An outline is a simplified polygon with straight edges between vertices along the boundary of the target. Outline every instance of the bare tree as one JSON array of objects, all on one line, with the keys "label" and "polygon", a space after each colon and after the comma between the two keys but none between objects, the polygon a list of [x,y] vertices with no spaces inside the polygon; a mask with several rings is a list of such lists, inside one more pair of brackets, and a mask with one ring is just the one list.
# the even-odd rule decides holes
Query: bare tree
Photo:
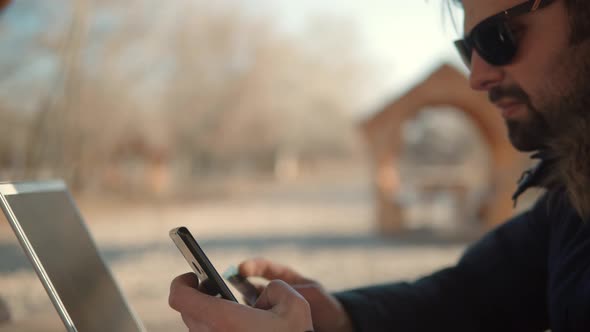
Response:
[{"label": "bare tree", "polygon": [[78,186],[82,183],[79,174],[79,158],[82,148],[78,130],[80,126],[79,114],[81,89],[84,82],[82,75],[82,51],[85,45],[88,26],[89,4],[88,0],[79,0],[74,2],[74,11],[69,29],[63,44],[58,51],[59,55],[61,72],[52,90],[53,94],[47,97],[36,117],[33,121],[27,151],[27,170],[32,170],[42,168],[57,170],[74,186]]},{"label": "bare tree", "polygon": [[[72,19],[66,32],[39,37],[39,42],[59,58],[60,74],[49,94],[42,101],[30,124],[26,152],[26,164],[32,176],[48,169],[52,175],[63,176],[76,188],[97,186],[112,169],[163,155],[185,172],[177,176],[214,173],[225,174],[236,171],[270,172],[280,157],[291,154],[299,158],[327,158],[347,153],[353,140],[349,114],[358,92],[362,89],[365,66],[353,48],[354,28],[345,21],[330,22],[331,30],[318,23],[310,23],[310,33],[302,37],[280,33],[271,19],[244,15],[239,9],[205,1],[169,2],[150,0],[62,0],[74,8]],[[314,38],[322,38],[321,42],[310,42]]]}]

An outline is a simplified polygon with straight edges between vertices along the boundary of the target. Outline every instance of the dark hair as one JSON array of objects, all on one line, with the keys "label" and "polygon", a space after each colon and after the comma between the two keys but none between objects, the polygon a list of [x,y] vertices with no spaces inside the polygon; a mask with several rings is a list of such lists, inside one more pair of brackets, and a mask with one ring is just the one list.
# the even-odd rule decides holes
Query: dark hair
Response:
[{"label": "dark hair", "polygon": [[590,38],[590,9],[586,0],[564,0],[568,12],[570,23],[571,29],[570,42],[573,44],[577,44]]}]

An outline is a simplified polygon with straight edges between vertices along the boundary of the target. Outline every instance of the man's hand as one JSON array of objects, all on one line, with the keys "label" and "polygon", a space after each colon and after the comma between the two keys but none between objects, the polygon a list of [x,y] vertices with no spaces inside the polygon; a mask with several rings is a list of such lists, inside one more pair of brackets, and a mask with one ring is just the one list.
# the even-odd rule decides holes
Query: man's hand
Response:
[{"label": "man's hand", "polygon": [[302,276],[290,268],[281,265],[264,259],[252,259],[244,262],[239,265],[239,273],[245,277],[260,277],[270,280],[281,280],[287,283],[306,299],[310,306],[313,323],[316,332],[353,332],[352,324],[347,314],[341,304],[334,297],[324,290],[322,286],[317,282]]},{"label": "man's hand", "polygon": [[233,331],[248,332],[282,331],[289,332],[296,332],[313,331],[312,323],[309,305],[306,300],[283,281],[272,281],[264,290],[253,308],[230,301],[205,294],[197,290],[198,280],[193,273],[188,273],[175,278],[170,286],[169,305],[181,314],[182,319],[191,332],[229,332]]}]

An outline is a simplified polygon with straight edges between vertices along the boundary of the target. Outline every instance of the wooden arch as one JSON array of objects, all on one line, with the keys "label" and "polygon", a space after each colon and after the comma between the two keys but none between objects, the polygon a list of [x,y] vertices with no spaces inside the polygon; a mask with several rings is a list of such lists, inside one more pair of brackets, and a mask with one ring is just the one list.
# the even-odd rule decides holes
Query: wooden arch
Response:
[{"label": "wooden arch", "polygon": [[401,153],[402,141],[401,133],[403,123],[427,107],[451,106],[466,114],[473,122],[482,135],[489,147],[492,165],[492,170],[489,197],[480,208],[483,221],[487,227],[500,224],[513,214],[511,196],[526,159],[523,154],[516,151],[509,142],[504,122],[496,109],[487,99],[486,94],[475,92],[469,88],[466,77],[449,65],[442,65],[427,78],[401,97],[361,124],[361,129],[368,143],[369,149],[374,165],[374,180],[377,203],[377,219],[382,233],[394,233],[403,230],[402,207],[392,199],[399,189],[400,183],[397,164]]}]

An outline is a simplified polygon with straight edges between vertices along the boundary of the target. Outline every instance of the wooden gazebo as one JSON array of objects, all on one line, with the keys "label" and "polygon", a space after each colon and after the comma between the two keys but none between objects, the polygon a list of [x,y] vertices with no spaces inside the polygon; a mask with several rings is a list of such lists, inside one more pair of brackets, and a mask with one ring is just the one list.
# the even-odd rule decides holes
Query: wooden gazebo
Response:
[{"label": "wooden gazebo", "polygon": [[471,91],[465,76],[449,65],[442,65],[427,78],[398,99],[388,105],[361,124],[361,129],[367,141],[373,164],[373,173],[376,201],[377,219],[381,233],[395,233],[403,230],[404,224],[402,206],[391,198],[400,190],[399,163],[402,145],[402,124],[425,108],[438,107],[452,107],[466,114],[473,122],[488,145],[492,164],[487,199],[482,201],[478,209],[481,220],[487,228],[501,223],[513,214],[511,195],[525,163],[524,155],[516,151],[509,142],[505,124],[498,111],[488,100],[486,94]]}]

